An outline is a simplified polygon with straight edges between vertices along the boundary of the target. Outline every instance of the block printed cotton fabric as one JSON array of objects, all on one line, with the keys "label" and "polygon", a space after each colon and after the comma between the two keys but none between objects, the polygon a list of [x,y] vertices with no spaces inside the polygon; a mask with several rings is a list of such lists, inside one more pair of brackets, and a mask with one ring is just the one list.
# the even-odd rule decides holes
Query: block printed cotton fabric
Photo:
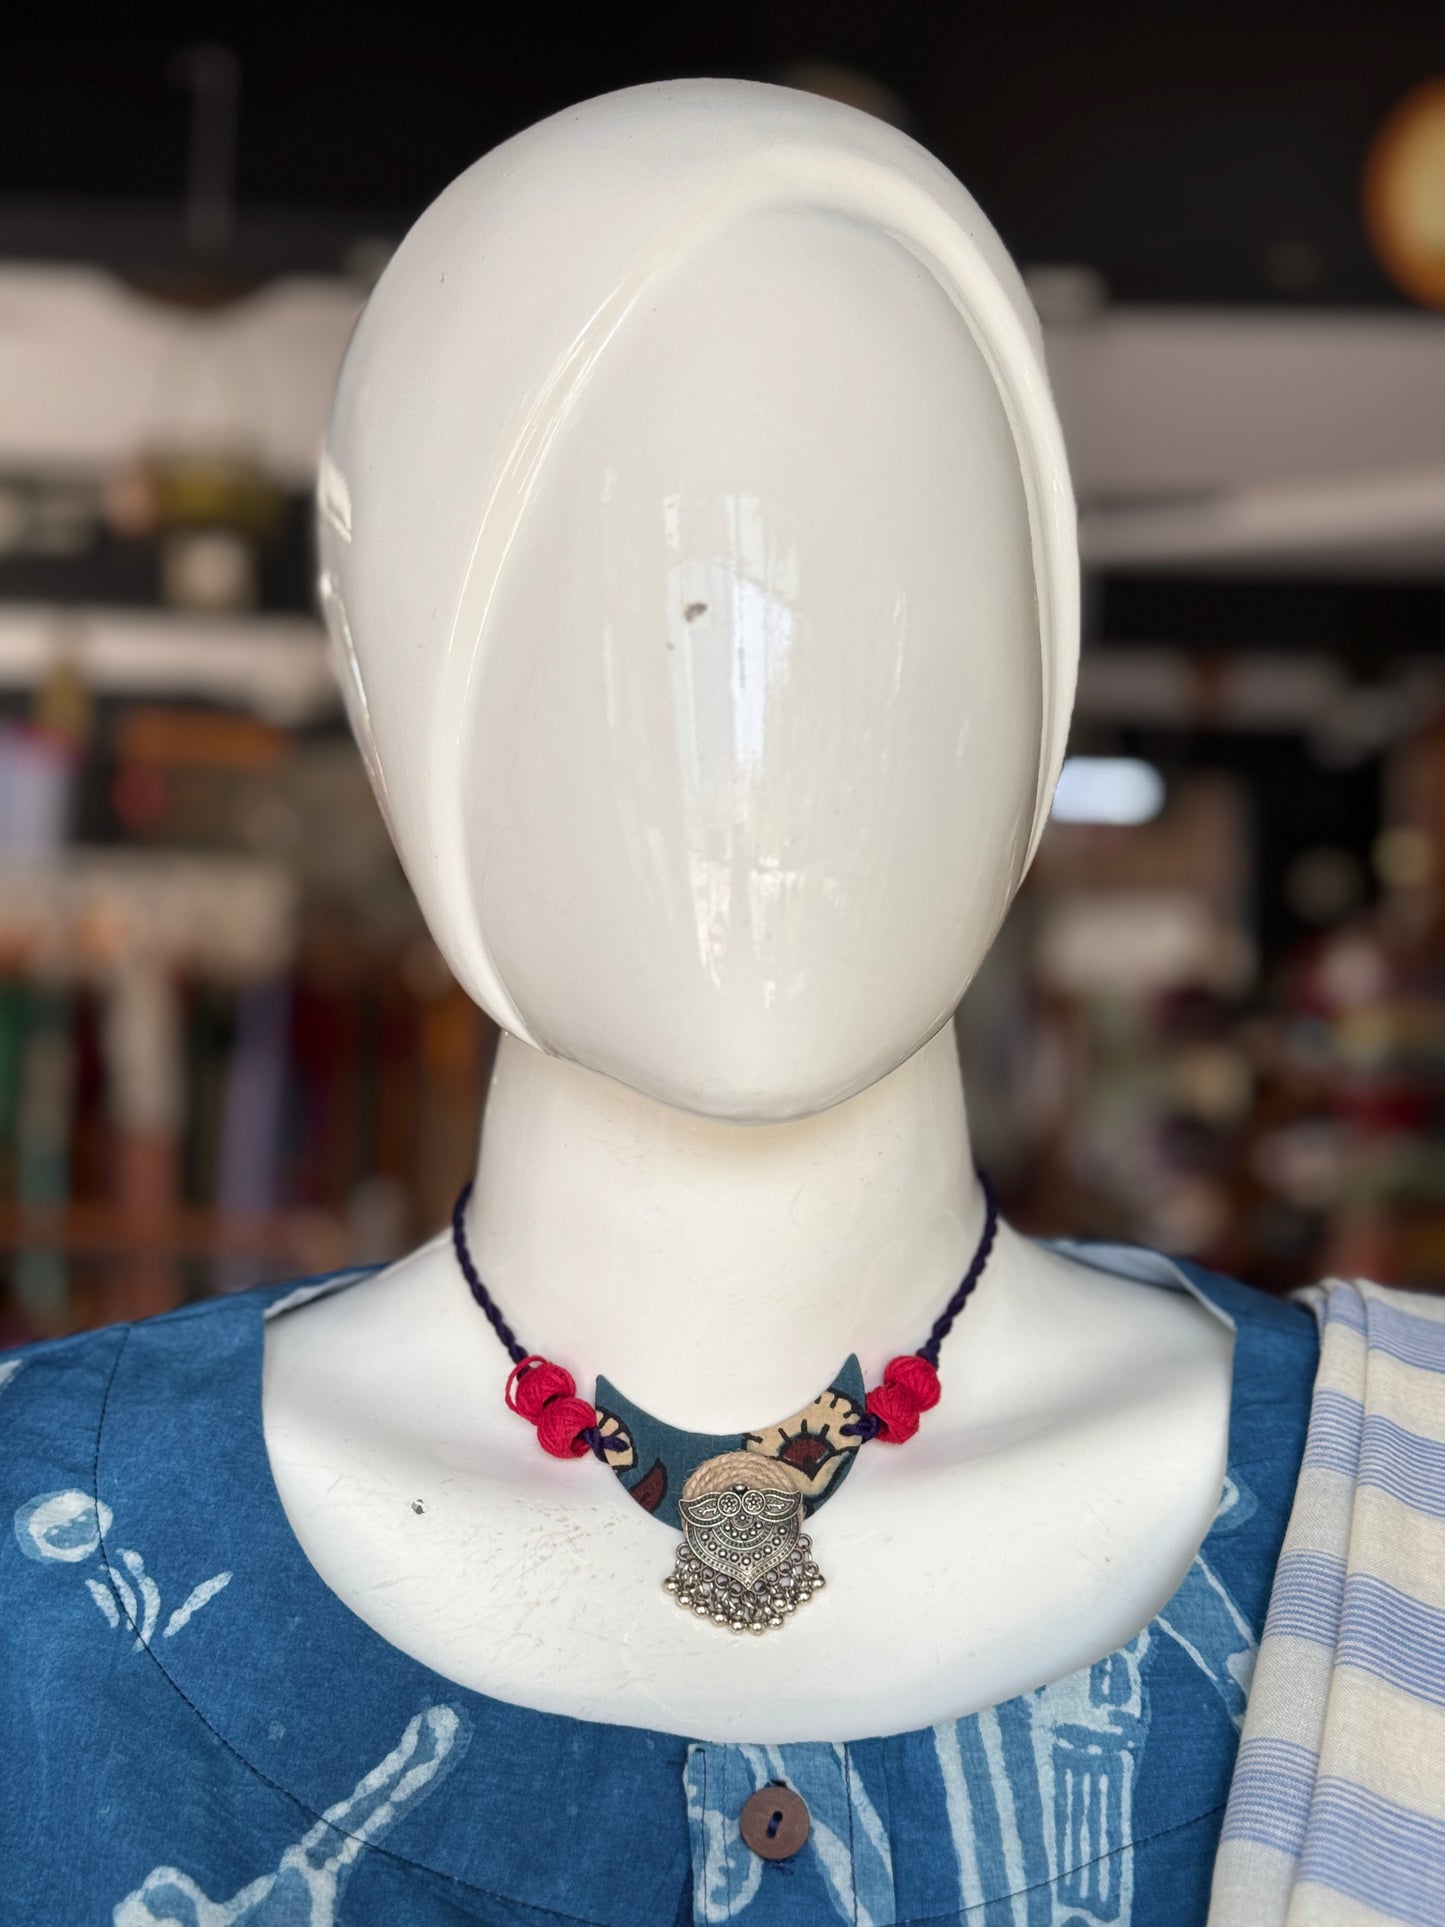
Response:
[{"label": "block printed cotton fabric", "polygon": [[[531,1712],[458,1687],[387,1644],[331,1594],[299,1550],[271,1481],[260,1420],[264,1314],[360,1275],[201,1303],[164,1318],[32,1348],[0,1363],[0,1921],[153,1927],[537,1927],[548,1920],[625,1927],[737,1922],[744,1926],[1188,1927],[1201,1922],[1255,1656],[1304,1442],[1318,1343],[1309,1313],[1142,1252],[1092,1249],[1073,1254],[1148,1288],[1190,1288],[1236,1328],[1228,1475],[1218,1516],[1178,1591],[1135,1640],[1090,1668],[965,1720],[845,1745],[731,1746]],[[748,1795],[778,1779],[807,1800],[813,1832],[792,1860],[763,1863],[741,1841],[737,1817]]]},{"label": "block printed cotton fabric", "polygon": [[1445,1920],[1445,1302],[1358,1282],[1335,1281],[1302,1294],[1320,1321],[1322,1349],[1303,1466],[1274,1589],[1217,1865],[1210,1927],[1369,1927],[1389,1921],[1428,1927]]}]

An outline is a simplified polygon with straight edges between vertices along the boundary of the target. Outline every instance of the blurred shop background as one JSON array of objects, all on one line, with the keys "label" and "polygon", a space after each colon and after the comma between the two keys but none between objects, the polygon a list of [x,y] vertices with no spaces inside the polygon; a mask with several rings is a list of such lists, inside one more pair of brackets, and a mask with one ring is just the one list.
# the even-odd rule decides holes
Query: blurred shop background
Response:
[{"label": "blurred shop background", "polygon": [[834,94],[903,125],[964,178],[1025,268],[1043,321],[1081,507],[1087,637],[1071,758],[1040,860],[958,1024],[979,1150],[1025,1229],[1142,1238],[1283,1290],[1330,1269],[1445,1287],[1445,10],[1419,7],[909,5],[902,0],[726,8],[393,10],[389,23],[317,21],[302,6],[269,32],[198,9],[8,44],[0,75],[0,1343],[166,1308],[194,1294],[396,1253],[440,1226],[471,1163],[493,1036],[431,946],[397,867],[345,727],[314,612],[308,490],[336,367],[358,308],[408,222],[457,171],[496,142],[568,102],[639,80],[691,73],[769,78]]}]

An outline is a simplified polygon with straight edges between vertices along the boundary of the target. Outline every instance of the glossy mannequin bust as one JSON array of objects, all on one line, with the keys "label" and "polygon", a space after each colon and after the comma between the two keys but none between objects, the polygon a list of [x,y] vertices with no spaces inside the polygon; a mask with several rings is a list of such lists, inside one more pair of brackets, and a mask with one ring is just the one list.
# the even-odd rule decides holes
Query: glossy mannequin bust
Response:
[{"label": "glossy mannequin bust", "polygon": [[[970,1259],[983,1220],[949,1018],[995,933],[1040,834],[1066,734],[1078,632],[1072,500],[1034,323],[1016,273],[977,207],[945,170],[897,132],[837,104],[750,83],[693,82],[633,89],[554,117],[470,168],[420,219],[374,293],[343,367],[320,482],[322,594],[359,742],[422,910],[458,978],[503,1027],[468,1226],[476,1263],[527,1345],[572,1368],[585,1395],[602,1372],[659,1418],[702,1432],[755,1428],[807,1404],[855,1350],[871,1384],[890,1355],[918,1345]],[[795,1623],[754,1641],[680,1615],[661,1589],[676,1541],[591,1460],[552,1461],[501,1401],[508,1363],[440,1238],[364,1284],[281,1315],[268,1327],[264,1426],[278,1489],[301,1544],[328,1585],[386,1638],[465,1686],[558,1712],[739,1742],[855,1738],[965,1713],[1065,1674],[1131,1638],[1180,1581],[1218,1502],[1228,1419],[1230,1334],[1191,1300],[1108,1278],[1004,1230],[976,1297],[942,1352],[943,1402],[907,1447],[871,1446],[812,1527],[830,1586]]]}]

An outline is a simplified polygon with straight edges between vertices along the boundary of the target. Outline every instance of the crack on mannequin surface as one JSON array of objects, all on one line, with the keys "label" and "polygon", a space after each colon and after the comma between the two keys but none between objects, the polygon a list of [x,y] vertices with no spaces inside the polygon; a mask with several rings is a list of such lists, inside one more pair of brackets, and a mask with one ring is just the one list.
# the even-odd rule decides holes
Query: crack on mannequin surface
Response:
[{"label": "crack on mannequin surface", "polygon": [[[967,194],[912,142],[858,113],[782,89],[704,82],[630,90],[543,123],[468,170],[408,235],[359,324],[340,382],[320,487],[323,597],[359,741],[423,912],[461,982],[503,1025],[468,1230],[480,1270],[527,1340],[589,1379],[604,1372],[665,1422],[740,1431],[802,1404],[851,1350],[869,1371],[920,1340],[967,1262],[981,1218],[949,1018],[996,930],[1036,842],[1062,751],[1077,643],[1072,508],[1036,333],[1014,270]],[[1128,1639],[1179,1581],[1218,1501],[1228,1406],[1229,1335],[1191,1302],[1125,1285],[1007,1233],[944,1363],[944,1403],[906,1451],[867,1453],[822,1523],[834,1586],[771,1655],[681,1623],[658,1592],[669,1542],[594,1466],[551,1463],[500,1405],[504,1363],[441,1240],[365,1284],[277,1319],[267,1338],[265,1424],[277,1485],[298,1538],[325,1580],[382,1634],[463,1684],[552,1710],[737,1740],[840,1738],[907,1728],[1038,1685]]]}]

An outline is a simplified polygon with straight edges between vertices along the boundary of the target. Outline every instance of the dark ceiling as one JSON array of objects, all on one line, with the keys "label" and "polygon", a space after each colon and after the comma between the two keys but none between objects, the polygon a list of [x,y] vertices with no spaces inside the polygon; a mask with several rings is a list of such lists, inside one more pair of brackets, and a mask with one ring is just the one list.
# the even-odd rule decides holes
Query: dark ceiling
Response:
[{"label": "dark ceiling", "polygon": [[235,230],[211,271],[240,278],[296,267],[334,268],[357,238],[394,236],[445,182],[491,144],[577,98],[653,77],[711,74],[774,78],[800,59],[839,62],[867,74],[901,98],[909,127],[973,188],[1023,262],[1090,265],[1118,297],[1151,301],[1377,303],[1397,300],[1371,258],[1359,215],[1360,166],[1374,128],[1412,84],[1445,70],[1445,4],[1269,5],[906,4],[906,0],[753,0],[747,5],[398,7],[367,25],[344,9],[135,9],[124,32],[110,19],[90,32],[65,8],[66,36],[8,38],[0,79],[0,254],[99,259],[139,276],[182,273],[188,258],[181,217],[191,105],[176,55],[200,42],[234,49],[240,78]]}]

